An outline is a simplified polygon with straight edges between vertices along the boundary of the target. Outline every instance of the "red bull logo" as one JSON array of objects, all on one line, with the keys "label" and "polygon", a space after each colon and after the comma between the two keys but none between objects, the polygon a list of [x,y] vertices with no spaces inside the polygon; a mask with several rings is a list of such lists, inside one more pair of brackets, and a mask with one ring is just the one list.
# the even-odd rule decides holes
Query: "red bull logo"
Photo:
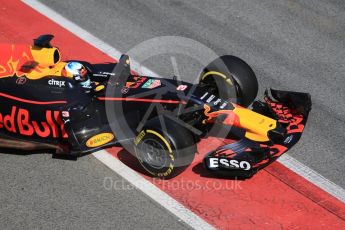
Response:
[{"label": "red bull logo", "polygon": [[64,128],[64,124],[60,117],[60,111],[53,111],[49,110],[45,111],[45,121],[36,121],[31,119],[29,110],[21,108],[17,108],[16,106],[12,106],[11,113],[9,114],[4,114],[0,113],[0,129],[5,129],[9,132],[26,136],[30,136],[37,135],[38,137],[45,138],[50,137],[57,138],[61,137],[66,139],[68,136]]},{"label": "red bull logo", "polygon": [[206,117],[206,121],[204,122],[210,123],[214,123],[218,117],[223,116],[224,116],[224,119],[222,121],[223,124],[232,126],[233,125],[237,127],[240,127],[240,120],[238,116],[231,110],[220,110],[212,112],[211,113],[211,108],[206,103],[204,106],[204,114]]}]

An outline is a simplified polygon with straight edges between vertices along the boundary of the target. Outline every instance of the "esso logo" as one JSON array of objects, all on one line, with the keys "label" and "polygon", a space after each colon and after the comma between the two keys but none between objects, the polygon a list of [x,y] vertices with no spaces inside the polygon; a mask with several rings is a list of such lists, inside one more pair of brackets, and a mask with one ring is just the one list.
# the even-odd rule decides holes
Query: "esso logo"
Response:
[{"label": "esso logo", "polygon": [[210,169],[221,168],[238,169],[249,170],[251,169],[251,165],[249,162],[245,161],[241,161],[233,159],[221,158],[211,158],[207,159],[209,160],[208,164]]}]

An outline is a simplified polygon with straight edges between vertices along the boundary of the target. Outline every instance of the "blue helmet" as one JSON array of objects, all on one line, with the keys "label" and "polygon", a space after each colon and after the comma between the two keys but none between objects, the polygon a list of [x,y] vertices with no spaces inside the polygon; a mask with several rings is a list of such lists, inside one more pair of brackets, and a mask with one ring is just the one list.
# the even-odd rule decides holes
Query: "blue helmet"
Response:
[{"label": "blue helmet", "polygon": [[75,80],[82,81],[86,80],[87,73],[87,69],[80,63],[78,62],[74,62],[68,62],[65,67],[65,69],[68,73],[72,74]]}]

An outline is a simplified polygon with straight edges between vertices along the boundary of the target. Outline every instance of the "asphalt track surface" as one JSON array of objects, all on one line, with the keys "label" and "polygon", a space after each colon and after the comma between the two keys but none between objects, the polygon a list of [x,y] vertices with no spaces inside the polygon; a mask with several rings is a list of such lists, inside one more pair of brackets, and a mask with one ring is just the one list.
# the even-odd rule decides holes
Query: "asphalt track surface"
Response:
[{"label": "asphalt track surface", "polygon": [[1,167],[0,172],[1,177],[0,184],[1,191],[0,200],[0,229],[7,229],[160,229],[168,227],[172,229],[189,228],[159,205],[153,202],[138,191],[92,156],[83,157],[76,162],[70,161],[52,160],[50,155],[39,154],[27,156],[0,154]]},{"label": "asphalt track surface", "polygon": [[[322,0],[314,1],[269,0],[259,1],[230,1],[226,0],[216,1],[157,1],[153,0],[143,1],[138,0],[130,1],[79,0],[69,1],[48,1],[43,2],[67,18],[122,52],[126,52],[142,42],[158,36],[181,36],[193,39],[204,44],[220,55],[227,54],[238,56],[247,61],[253,68],[259,80],[261,91],[269,87],[286,90],[308,92],[312,95],[313,107],[302,141],[288,154],[345,189],[345,133],[345,60],[345,13],[345,2]],[[164,76],[172,76],[173,68],[169,58],[162,57],[144,63],[147,67]],[[177,57],[181,79],[194,81],[199,70],[197,65],[190,66]]]},{"label": "asphalt track surface", "polygon": [[[293,1],[264,1],[260,3],[243,1],[208,3],[171,1],[167,2],[133,1],[73,1],[69,2],[55,1],[43,2],[64,16],[118,49],[125,52],[141,42],[157,36],[170,35],[189,37],[203,43],[220,54],[231,54],[242,57],[253,67],[258,76],[262,88],[269,86],[285,89],[311,92],[313,100],[313,110],[301,142],[289,154],[337,184],[344,188],[345,182],[343,177],[344,153],[344,92],[345,81],[343,77],[344,69],[344,4],[340,1],[297,2]],[[104,178],[108,176],[115,181],[123,181],[91,156],[84,157],[75,162],[51,160],[49,155],[39,155],[21,156],[9,154],[1,154],[1,215],[0,220],[3,228],[47,227],[64,228],[72,223],[72,228],[140,228],[164,227],[175,228],[187,227],[170,214],[135,190],[108,190],[103,186]],[[171,75],[172,68],[169,59],[161,59],[162,63],[155,61],[146,63],[153,70],[164,75]],[[194,76],[183,79],[194,80],[195,73],[179,62],[179,69],[182,76]],[[65,175],[70,175],[70,181],[66,184]],[[39,202],[44,197],[47,202]]]}]

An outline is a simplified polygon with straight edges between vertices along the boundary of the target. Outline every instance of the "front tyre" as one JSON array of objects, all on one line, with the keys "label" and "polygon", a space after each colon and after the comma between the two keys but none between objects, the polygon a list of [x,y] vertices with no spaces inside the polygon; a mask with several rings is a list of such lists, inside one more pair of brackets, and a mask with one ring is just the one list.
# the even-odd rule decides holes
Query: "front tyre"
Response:
[{"label": "front tyre", "polygon": [[137,136],[135,139],[135,148],[136,156],[145,171],[152,176],[164,179],[168,179],[176,176],[186,169],[192,162],[196,151],[196,147],[192,133],[187,129],[176,123],[167,119],[163,119],[161,123],[158,117],[149,121]]},{"label": "front tyre", "polygon": [[255,99],[257,95],[258,91],[258,82],[254,72],[248,64],[241,59],[237,57],[229,55],[225,55],[220,57],[213,61],[208,65],[204,68],[200,76],[200,83],[207,87],[207,89],[216,95],[224,99],[229,99],[233,102],[245,107],[248,107]]}]

